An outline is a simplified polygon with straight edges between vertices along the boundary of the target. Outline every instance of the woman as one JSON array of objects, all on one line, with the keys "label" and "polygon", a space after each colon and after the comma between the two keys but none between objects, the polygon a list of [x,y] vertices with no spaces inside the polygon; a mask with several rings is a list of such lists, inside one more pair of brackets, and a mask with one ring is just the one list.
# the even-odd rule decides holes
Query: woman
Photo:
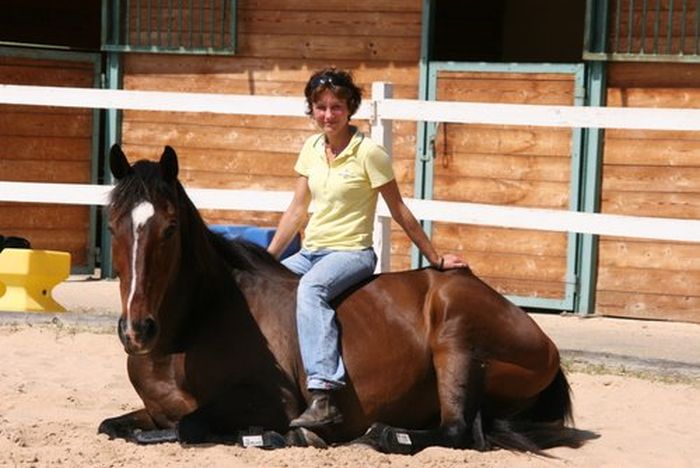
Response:
[{"label": "woman", "polygon": [[306,140],[295,166],[295,171],[299,174],[291,203],[281,218],[275,235],[267,250],[278,258],[306,221],[310,205],[313,212],[307,225],[302,250],[282,262],[291,270],[301,276],[297,296],[297,325],[302,359],[307,376],[307,386],[311,396],[308,409],[289,424],[293,427],[315,428],[342,421],[342,416],[334,401],[333,392],[345,385],[345,370],[340,352],[335,312],[328,303],[348,288],[374,273],[377,258],[372,248],[372,234],[378,192],[383,196],[392,216],[435,268],[446,269],[467,266],[462,259],[454,255],[439,255],[402,199],[392,170],[390,157],[386,151],[350,124],[350,119],[360,106],[361,92],[348,72],[328,67],[313,74],[305,86],[307,112],[322,131]]}]

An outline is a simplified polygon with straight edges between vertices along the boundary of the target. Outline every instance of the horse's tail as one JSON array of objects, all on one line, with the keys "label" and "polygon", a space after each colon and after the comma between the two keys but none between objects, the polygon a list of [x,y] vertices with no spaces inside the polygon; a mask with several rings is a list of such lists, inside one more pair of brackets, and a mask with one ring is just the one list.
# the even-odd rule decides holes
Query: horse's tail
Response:
[{"label": "horse's tail", "polygon": [[549,422],[560,421],[565,424],[573,424],[573,415],[570,385],[563,370],[560,366],[553,380],[545,389],[540,392],[534,405],[527,412],[528,419],[538,422]]},{"label": "horse's tail", "polygon": [[526,411],[508,419],[494,419],[488,422],[484,430],[484,436],[489,445],[517,451],[527,451],[543,455],[542,450],[558,446],[579,447],[586,441],[582,433],[567,425],[573,422],[572,406],[570,388],[568,381],[563,371],[560,367],[552,382],[539,394],[533,406]]}]

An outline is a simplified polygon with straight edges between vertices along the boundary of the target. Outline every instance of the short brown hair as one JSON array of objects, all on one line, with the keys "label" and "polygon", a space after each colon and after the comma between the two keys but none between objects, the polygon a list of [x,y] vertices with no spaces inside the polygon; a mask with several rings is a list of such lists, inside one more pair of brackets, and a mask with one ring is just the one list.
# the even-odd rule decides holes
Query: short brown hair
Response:
[{"label": "short brown hair", "polygon": [[312,74],[305,87],[305,94],[307,107],[306,112],[308,116],[312,114],[313,104],[321,93],[328,89],[337,97],[345,100],[347,104],[350,116],[354,115],[360,105],[362,97],[362,90],[354,83],[352,75],[349,71],[341,70],[329,66]]}]

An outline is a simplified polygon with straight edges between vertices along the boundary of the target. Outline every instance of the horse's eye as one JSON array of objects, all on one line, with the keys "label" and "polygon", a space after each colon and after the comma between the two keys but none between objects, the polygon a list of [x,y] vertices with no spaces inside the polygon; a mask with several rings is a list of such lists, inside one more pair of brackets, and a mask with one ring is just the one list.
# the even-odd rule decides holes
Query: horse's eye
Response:
[{"label": "horse's eye", "polygon": [[163,238],[166,239],[170,239],[173,235],[175,232],[176,228],[176,224],[171,224],[164,230],[163,234]]}]

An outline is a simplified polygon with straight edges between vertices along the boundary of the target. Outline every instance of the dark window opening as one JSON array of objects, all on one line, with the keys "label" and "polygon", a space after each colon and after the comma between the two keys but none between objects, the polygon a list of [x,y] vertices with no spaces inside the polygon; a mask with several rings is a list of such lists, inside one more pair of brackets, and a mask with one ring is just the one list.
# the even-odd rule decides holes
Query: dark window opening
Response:
[{"label": "dark window opening", "polygon": [[450,0],[436,0],[433,45],[431,60],[446,61],[526,62],[573,63],[582,61],[585,14],[585,0],[491,0],[487,2],[476,0],[465,0],[457,2]]},{"label": "dark window opening", "polygon": [[67,1],[45,0],[7,0],[2,3],[2,14],[0,14],[0,44],[11,44],[37,46],[43,46],[92,51],[100,51],[100,43],[101,2],[93,0],[73,0]]}]

